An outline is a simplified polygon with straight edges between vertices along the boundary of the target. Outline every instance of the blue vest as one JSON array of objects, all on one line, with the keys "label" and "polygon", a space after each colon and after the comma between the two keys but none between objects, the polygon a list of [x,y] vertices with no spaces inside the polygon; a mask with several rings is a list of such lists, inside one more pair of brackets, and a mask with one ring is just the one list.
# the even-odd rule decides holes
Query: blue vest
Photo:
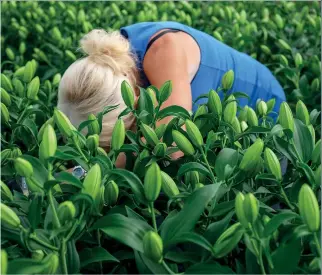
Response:
[{"label": "blue vest", "polygon": [[[146,51],[148,43],[152,35],[163,29],[176,29],[187,33],[195,39],[199,46],[201,54],[201,59],[199,68],[191,84],[192,96],[193,101],[202,94],[208,93],[212,89],[216,89],[220,86],[222,76],[230,69],[234,71],[235,75],[234,83],[231,92],[245,92],[251,99],[243,98],[238,99],[240,106],[248,105],[255,109],[257,98],[266,101],[272,98],[277,100],[273,111],[278,112],[280,105],[285,99],[285,95],[283,89],[268,68],[251,57],[232,48],[217,40],[213,37],[203,32],[177,22],[143,22],[124,27],[120,29],[122,35],[129,40],[132,48],[132,52],[138,56],[138,64],[145,87],[149,86],[150,84],[142,68],[142,64]],[[192,110],[195,111],[198,106],[195,103]],[[219,93],[220,97],[223,98],[223,94]],[[201,100],[196,103],[201,103],[205,101]],[[273,115],[274,119],[277,116]]]}]

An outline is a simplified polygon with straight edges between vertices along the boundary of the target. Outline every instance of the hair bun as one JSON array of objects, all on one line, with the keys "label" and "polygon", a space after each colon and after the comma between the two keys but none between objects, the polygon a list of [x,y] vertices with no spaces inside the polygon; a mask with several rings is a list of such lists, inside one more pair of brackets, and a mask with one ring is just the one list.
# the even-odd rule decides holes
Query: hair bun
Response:
[{"label": "hair bun", "polygon": [[109,33],[102,29],[95,29],[90,32],[82,38],[80,42],[81,46],[81,50],[94,62],[101,65],[111,67],[115,72],[120,73],[125,73],[134,67],[135,63],[133,57],[130,51],[130,44],[128,40],[121,35],[119,31],[114,31]]}]

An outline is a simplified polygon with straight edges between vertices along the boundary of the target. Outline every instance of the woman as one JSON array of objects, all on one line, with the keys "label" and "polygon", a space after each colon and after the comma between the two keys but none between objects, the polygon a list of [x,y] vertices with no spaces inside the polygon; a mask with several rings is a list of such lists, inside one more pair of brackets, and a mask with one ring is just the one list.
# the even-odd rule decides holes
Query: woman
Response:
[{"label": "woman", "polygon": [[[58,108],[63,111],[75,126],[87,119],[89,114],[101,111],[105,106],[119,104],[119,108],[105,116],[103,122],[103,129],[100,139],[101,146],[108,148],[113,127],[119,113],[126,108],[121,96],[120,87],[123,80],[127,80],[138,93],[137,85],[144,87],[152,84],[158,88],[168,80],[172,80],[173,91],[168,100],[164,103],[163,108],[172,105],[179,105],[190,111],[195,111],[197,106],[192,103],[198,96],[219,87],[223,74],[229,70],[233,70],[235,74],[234,84],[231,90],[247,93],[250,98],[249,102],[245,98],[238,100],[241,106],[247,104],[254,107],[258,98],[266,101],[272,98],[276,99],[274,111],[278,111],[281,102],[285,101],[285,95],[282,88],[278,82],[267,68],[246,54],[239,52],[224,44],[207,34],[192,28],[176,22],[144,22],[121,28],[120,32],[107,33],[102,30],[93,30],[81,40],[81,49],[88,56],[73,63],[66,71],[62,78],[59,89],[58,102]],[[124,118],[126,127],[130,128],[135,120],[129,115]],[[168,118],[158,123],[168,123]]]}]

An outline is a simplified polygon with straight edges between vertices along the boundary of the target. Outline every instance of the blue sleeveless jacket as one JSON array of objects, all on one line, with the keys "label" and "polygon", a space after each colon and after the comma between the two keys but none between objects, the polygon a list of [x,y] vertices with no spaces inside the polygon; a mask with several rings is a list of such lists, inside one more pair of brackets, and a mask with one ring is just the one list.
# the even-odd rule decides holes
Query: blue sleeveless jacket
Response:
[{"label": "blue sleeveless jacket", "polygon": [[[146,51],[148,43],[152,35],[163,29],[174,29],[182,31],[193,37],[198,44],[200,49],[201,57],[199,68],[191,84],[192,96],[193,101],[202,94],[208,93],[212,89],[216,89],[220,86],[222,77],[228,70],[232,69],[235,74],[235,79],[231,92],[245,92],[251,99],[241,98],[238,99],[240,106],[248,105],[255,109],[257,98],[266,101],[272,98],[277,100],[273,111],[278,112],[281,102],[285,101],[285,95],[282,88],[269,69],[251,57],[228,46],[205,33],[177,22],[143,22],[124,27],[120,29],[122,35],[128,39],[132,48],[132,52],[138,56],[138,64],[145,87],[149,86],[150,84],[143,71],[142,64]],[[195,103],[192,110],[195,111],[198,106]],[[202,99],[196,103],[204,102]],[[223,94],[219,93],[222,99]]]}]

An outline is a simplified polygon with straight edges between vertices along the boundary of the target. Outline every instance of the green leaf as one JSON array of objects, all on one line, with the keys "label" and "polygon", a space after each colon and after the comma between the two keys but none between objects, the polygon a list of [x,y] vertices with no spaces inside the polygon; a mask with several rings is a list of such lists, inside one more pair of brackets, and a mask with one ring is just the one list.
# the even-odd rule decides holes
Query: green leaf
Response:
[{"label": "green leaf", "polygon": [[252,134],[269,133],[271,130],[268,128],[258,126],[254,126],[249,128],[244,132],[240,134],[236,135],[235,136],[235,141],[236,141],[243,136]]},{"label": "green leaf", "polygon": [[228,227],[230,221],[235,212],[236,211],[230,211],[229,213],[224,216],[224,218],[218,221],[212,223],[208,226],[206,231],[204,235],[205,237],[209,242],[214,244],[219,237]]},{"label": "green leaf", "polygon": [[179,243],[184,243],[188,242],[193,243],[211,252],[212,250],[212,246],[208,241],[208,240],[203,237],[203,236],[193,232],[187,232],[182,234],[181,234],[172,239],[170,240],[172,241],[166,242],[164,244],[164,250],[167,250],[171,246],[175,245]]},{"label": "green leaf", "polygon": [[294,150],[290,145],[290,143],[276,136],[273,137],[273,138],[276,149],[288,159],[292,162],[293,165],[295,165],[297,161],[297,159],[296,154]]},{"label": "green leaf", "polygon": [[124,169],[114,169],[110,171],[109,176],[110,177],[114,175],[114,176],[118,176],[122,178],[130,187],[135,196],[138,201],[144,204],[146,204],[146,200],[144,194],[144,190],[143,185],[140,179],[133,173]]},{"label": "green leaf", "polygon": [[95,222],[91,230],[99,229],[103,231],[105,234],[130,247],[143,253],[143,245],[142,240],[146,232],[153,229],[145,222],[141,220],[126,217],[120,214],[110,214],[112,215],[107,215]]},{"label": "green leaf", "polygon": [[228,164],[233,170],[236,165],[237,165],[238,159],[238,151],[229,148],[225,148],[221,150],[217,156],[215,164],[215,172],[219,179],[223,181],[226,179],[225,168]]},{"label": "green leaf", "polygon": [[180,251],[180,253],[179,253],[176,251],[169,251],[165,254],[164,258],[173,262],[178,263],[184,263],[188,262],[195,263],[199,262],[200,258],[200,256],[198,253],[194,252],[190,252]]},{"label": "green leaf", "polygon": [[89,264],[96,262],[111,261],[115,262],[119,262],[120,261],[108,252],[108,251],[101,247],[96,247],[92,248],[86,248],[82,250],[79,254],[81,264],[81,268],[82,268]]},{"label": "green leaf", "polygon": [[315,187],[316,183],[315,184],[315,179],[314,172],[312,170],[307,164],[299,162],[297,165],[297,167],[303,171],[306,176],[307,179],[312,187]]},{"label": "green leaf", "polygon": [[190,232],[195,226],[201,215],[206,207],[210,201],[216,194],[220,185],[218,184],[210,184],[212,185],[207,185],[197,190],[191,194],[185,202],[182,210],[175,215],[169,219],[165,220],[162,226],[161,236],[164,241],[168,242],[172,240],[176,237],[183,233]]},{"label": "green leaf", "polygon": [[190,119],[190,115],[188,111],[184,108],[180,106],[172,105],[174,106],[169,106],[163,109],[158,113],[157,118],[159,120],[161,120],[166,117],[171,116],[179,117],[183,119]]},{"label": "green leaf", "polygon": [[293,274],[297,269],[298,264],[301,256],[301,241],[302,240],[298,239],[289,243],[280,245],[272,254],[272,258],[274,266],[274,268],[269,272],[272,274]]},{"label": "green leaf", "polygon": [[207,175],[209,175],[210,174],[207,168],[202,165],[202,164],[195,162],[190,162],[181,166],[177,174],[178,178],[179,177],[183,175],[188,172],[193,171],[197,171],[202,174]]},{"label": "green leaf", "polygon": [[66,258],[68,273],[71,274],[79,274],[80,270],[80,260],[79,255],[76,248],[75,241],[74,239],[71,239],[67,244]]},{"label": "green leaf", "polygon": [[169,81],[166,81],[161,87],[159,92],[160,96],[159,102],[160,100],[160,105],[168,99],[171,94],[172,90],[172,83],[169,79]]},{"label": "green leaf", "polygon": [[222,216],[226,214],[231,211],[231,210],[235,208],[235,201],[227,201],[217,204],[211,213],[210,217],[217,217]]},{"label": "green leaf", "polygon": [[219,265],[221,264],[214,262],[216,263],[199,263],[192,266],[188,268],[185,272],[185,274],[235,274],[235,272],[234,272],[227,266]]},{"label": "green leaf", "polygon": [[306,164],[311,158],[312,153],[314,148],[313,140],[309,129],[306,125],[299,120],[298,119],[294,119],[294,137],[293,135],[294,143],[295,147],[300,156],[302,161]]},{"label": "green leaf", "polygon": [[31,203],[29,207],[28,218],[30,222],[32,228],[35,229],[37,228],[41,220],[42,208],[43,199],[43,195],[39,193],[33,193],[31,199]]},{"label": "green leaf", "polygon": [[298,214],[295,213],[290,211],[284,211],[286,212],[282,212],[276,215],[266,224],[263,234],[264,237],[268,237],[274,233],[278,228],[281,225],[285,222],[298,217]]},{"label": "green leaf", "polygon": [[64,172],[60,172],[55,178],[57,180],[61,182],[69,184],[81,189],[83,185],[82,186],[82,182],[77,178],[71,174],[63,171]]}]

